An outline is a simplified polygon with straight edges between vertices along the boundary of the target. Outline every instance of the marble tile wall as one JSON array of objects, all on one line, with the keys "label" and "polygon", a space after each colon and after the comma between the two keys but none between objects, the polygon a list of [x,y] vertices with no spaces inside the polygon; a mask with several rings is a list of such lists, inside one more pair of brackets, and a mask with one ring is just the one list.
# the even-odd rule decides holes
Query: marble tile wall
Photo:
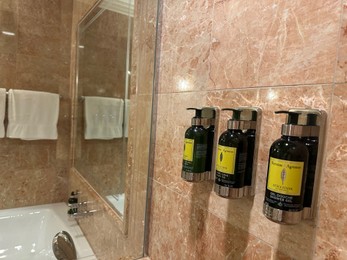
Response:
[{"label": "marble tile wall", "polygon": [[66,196],[66,188],[68,177],[70,137],[71,128],[70,117],[71,106],[70,101],[70,55],[72,11],[72,2],[68,0],[37,1],[33,0],[22,1],[16,0],[2,0],[0,4],[0,31],[14,32],[15,36],[8,36],[2,33],[0,35],[0,87],[8,89],[20,89],[44,91],[58,93],[62,96],[60,103],[60,111],[58,125],[58,140],[50,141],[43,140],[35,141],[26,141],[4,138],[0,140],[0,208],[10,208],[63,201]]},{"label": "marble tile wall", "polygon": [[[347,231],[346,156],[346,109],[347,99],[346,82],[347,0],[289,1],[267,0],[263,1],[225,0],[201,0],[185,1],[163,0],[160,21],[160,53],[158,57],[158,81],[155,152],[151,199],[148,256],[153,259],[347,259]],[[180,177],[182,160],[184,131],[190,126],[190,119],[193,115],[184,109],[194,106],[209,106],[232,107],[242,105],[260,106],[263,111],[257,170],[256,193],[254,199],[228,200],[214,195],[212,181],[196,184],[184,182]],[[318,203],[317,218],[313,221],[305,221],[293,226],[278,225],[266,219],[262,214],[269,146],[280,136],[280,127],[284,119],[282,115],[274,115],[274,111],[291,107],[312,107],[326,110],[328,116]],[[222,130],[227,126],[224,120],[219,126]]]}]

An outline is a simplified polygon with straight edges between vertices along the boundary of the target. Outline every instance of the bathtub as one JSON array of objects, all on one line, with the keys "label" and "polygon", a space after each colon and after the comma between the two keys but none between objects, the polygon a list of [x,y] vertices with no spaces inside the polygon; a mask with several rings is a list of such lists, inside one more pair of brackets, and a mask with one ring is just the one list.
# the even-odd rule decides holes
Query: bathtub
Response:
[{"label": "bathtub", "polygon": [[95,260],[96,258],[89,244],[83,234],[77,223],[74,219],[68,219],[67,213],[68,206],[64,203],[51,204],[11,209],[0,210],[0,260],[4,259],[9,260],[41,260],[56,259],[52,250],[52,241],[54,236],[60,231],[65,230],[72,236],[76,249],[78,259],[89,260]]}]

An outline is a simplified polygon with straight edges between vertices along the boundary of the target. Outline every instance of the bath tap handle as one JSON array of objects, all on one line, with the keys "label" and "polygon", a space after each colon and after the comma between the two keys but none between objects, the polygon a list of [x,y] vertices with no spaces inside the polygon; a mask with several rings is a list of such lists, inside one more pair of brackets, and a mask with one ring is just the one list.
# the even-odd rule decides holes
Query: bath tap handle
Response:
[{"label": "bath tap handle", "polygon": [[76,208],[82,206],[84,206],[95,203],[92,201],[84,201],[82,202],[72,203],[68,203],[68,207],[72,208]]},{"label": "bath tap handle", "polygon": [[93,214],[97,212],[97,210],[87,210],[85,211],[78,212],[70,214],[69,215],[70,217],[75,218],[81,218],[90,216],[95,215]]}]

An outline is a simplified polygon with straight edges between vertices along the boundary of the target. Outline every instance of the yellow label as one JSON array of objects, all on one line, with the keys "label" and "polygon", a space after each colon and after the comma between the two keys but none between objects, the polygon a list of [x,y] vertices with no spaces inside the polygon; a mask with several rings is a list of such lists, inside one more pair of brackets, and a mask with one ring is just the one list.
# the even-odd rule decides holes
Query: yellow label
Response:
[{"label": "yellow label", "polygon": [[237,148],[233,147],[229,147],[220,145],[218,145],[218,148],[216,162],[216,170],[223,173],[230,174],[234,174],[235,166],[236,154]]},{"label": "yellow label", "polygon": [[280,194],[287,195],[296,196],[300,196],[304,166],[304,162],[299,162],[283,160],[270,157],[269,169],[267,185],[267,189]]},{"label": "yellow label", "polygon": [[193,160],[194,144],[194,139],[187,139],[187,137],[184,141],[184,151],[183,158],[184,160],[192,162]]}]

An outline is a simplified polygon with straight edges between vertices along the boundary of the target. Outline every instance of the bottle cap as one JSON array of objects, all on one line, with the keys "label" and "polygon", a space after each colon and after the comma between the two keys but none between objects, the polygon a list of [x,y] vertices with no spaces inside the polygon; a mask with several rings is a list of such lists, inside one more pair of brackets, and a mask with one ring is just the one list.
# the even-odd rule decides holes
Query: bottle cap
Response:
[{"label": "bottle cap", "polygon": [[241,115],[244,111],[248,110],[246,108],[245,110],[242,108],[225,108],[221,110],[224,111],[224,110],[229,111],[233,111],[233,115],[232,116],[228,121],[228,129],[231,130],[240,130],[255,129],[256,127],[256,123],[257,111],[252,111],[251,116],[252,114],[251,120],[241,120]]}]

